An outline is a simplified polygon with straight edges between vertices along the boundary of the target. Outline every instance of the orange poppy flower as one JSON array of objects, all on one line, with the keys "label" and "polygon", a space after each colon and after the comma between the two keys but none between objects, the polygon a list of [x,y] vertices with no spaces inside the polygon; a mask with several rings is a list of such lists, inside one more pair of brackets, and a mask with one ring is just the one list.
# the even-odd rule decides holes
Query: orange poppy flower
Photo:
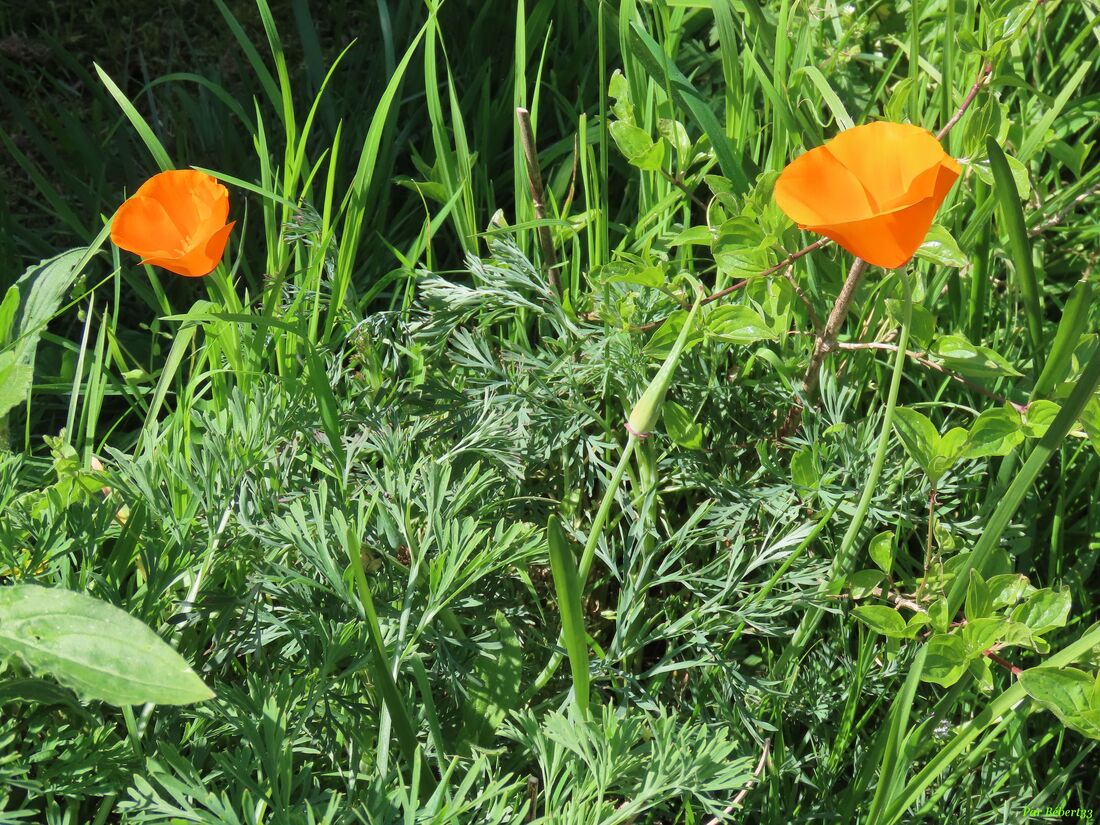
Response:
[{"label": "orange poppy flower", "polygon": [[885,268],[898,268],[913,256],[932,224],[933,217],[962,170],[954,159],[945,153],[938,140],[929,132],[915,125],[876,122],[844,131],[822,146],[812,149],[788,164],[775,184],[774,197],[780,208],[802,228],[824,235],[867,262]]},{"label": "orange poppy flower", "polygon": [[159,173],[148,180],[120,207],[113,220],[110,238],[118,247],[140,255],[144,264],[152,264],[186,277],[199,277],[209,274],[220,261],[234,222],[226,223],[229,207],[228,190],[209,175],[193,170],[173,170]]}]

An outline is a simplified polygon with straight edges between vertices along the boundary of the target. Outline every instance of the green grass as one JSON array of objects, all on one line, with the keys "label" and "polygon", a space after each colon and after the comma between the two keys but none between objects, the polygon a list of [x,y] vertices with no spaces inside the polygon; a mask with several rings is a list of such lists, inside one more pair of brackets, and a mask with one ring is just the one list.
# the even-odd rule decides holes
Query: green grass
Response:
[{"label": "green grass", "polygon": [[[1100,808],[1097,691],[1079,687],[1100,668],[1100,362],[1092,275],[1098,238],[1100,5],[1094,0],[653,0],[336,4],[216,0],[202,13],[88,4],[0,12],[0,258],[4,290],[38,262],[79,247],[20,284],[0,313],[0,435],[0,582],[70,589],[123,608],[174,647],[216,696],[194,704],[115,706],[73,688],[63,672],[9,656],[0,663],[0,823],[398,823],[1021,822],[1035,808]],[[943,142],[965,171],[940,211],[932,240],[901,274],[868,270],[812,398],[801,393],[816,322],[828,316],[853,261],[832,243],[757,278],[817,238],[797,230],[771,200],[774,177],[791,159],[850,125],[883,118],[940,129],[963,111]],[[221,267],[201,282],[142,266],[107,241],[106,223],[127,194],[160,168],[194,166],[225,181],[237,224]],[[530,110],[548,217],[535,218],[516,107]],[[801,397],[802,421],[783,440],[776,433]]]}]

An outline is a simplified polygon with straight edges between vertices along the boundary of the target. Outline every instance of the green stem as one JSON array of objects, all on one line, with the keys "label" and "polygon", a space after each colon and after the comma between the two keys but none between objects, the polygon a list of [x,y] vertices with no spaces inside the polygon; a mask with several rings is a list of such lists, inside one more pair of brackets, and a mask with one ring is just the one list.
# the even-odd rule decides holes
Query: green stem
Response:
[{"label": "green stem", "polygon": [[[828,581],[822,588],[822,595],[838,595],[842,590],[850,568],[854,560],[856,542],[867,515],[883,469],[906,356],[912,312],[912,287],[907,273],[900,268],[897,273],[903,288],[903,309],[897,350],[881,429],[871,468],[855,513],[843,538],[840,549],[834,560]],[[798,659],[824,614],[824,610],[818,606],[807,613],[779,660],[777,667],[791,675],[793,663]]]},{"label": "green stem", "polygon": [[[583,594],[594,559],[597,546],[616,494],[639,439],[647,437],[660,414],[664,399],[702,304],[703,292],[696,286],[694,303],[683,324],[676,340],[658,371],[632,409],[627,422],[628,439],[607,487],[588,535],[578,568],[578,580]],[[561,652],[555,652],[526,695],[527,702],[549,682],[563,659]],[[563,639],[559,634],[557,648],[562,645]]]},{"label": "green stem", "polygon": [[[630,457],[637,444],[637,437],[630,434],[606,489],[599,509],[593,521],[578,567],[578,581],[583,591],[594,560],[595,551],[616,494],[628,466]],[[563,660],[563,655],[556,650],[546,665],[536,678],[524,701],[530,701],[551,679]],[[557,646],[561,646],[564,640],[563,635],[559,635]]]},{"label": "green stem", "polygon": [[[355,531],[349,531],[349,554],[358,594],[365,614],[373,652],[376,661],[375,674],[384,703],[390,714],[398,743],[410,766],[423,758],[419,747],[411,718],[391,673],[384,641],[361,556],[359,539]],[[423,765],[422,777],[432,782],[434,778],[427,765]]]}]

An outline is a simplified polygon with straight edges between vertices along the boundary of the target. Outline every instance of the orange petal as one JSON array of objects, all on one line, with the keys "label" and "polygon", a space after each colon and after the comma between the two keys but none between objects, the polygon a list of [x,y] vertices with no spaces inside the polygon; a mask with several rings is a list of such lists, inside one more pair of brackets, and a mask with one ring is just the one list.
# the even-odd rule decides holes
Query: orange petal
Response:
[{"label": "orange petal", "polygon": [[[170,170],[158,174],[146,181],[138,190],[137,195],[150,198],[159,202],[183,236],[192,238],[198,235],[211,214],[211,206],[218,200],[224,201],[227,210],[228,204],[227,190],[207,174],[193,170]],[[217,227],[224,224],[225,214],[217,222]]]},{"label": "orange petal", "polygon": [[142,255],[157,251],[174,252],[183,248],[184,238],[160,201],[139,195],[135,195],[123,203],[117,212],[112,223],[111,240],[120,248]]},{"label": "orange petal", "polygon": [[910,259],[925,238],[937,210],[962,170],[946,153],[932,134],[916,126],[881,122],[846,130],[823,146],[807,152],[786,167],[775,184],[775,202],[800,226],[831,238],[847,250],[877,266],[896,268]]},{"label": "orange petal", "polygon": [[894,268],[900,266],[912,256],[912,252],[906,252],[896,240],[893,213],[877,215],[861,220],[837,224],[812,226],[806,228],[835,241],[846,250],[873,265],[888,268]]},{"label": "orange petal", "polygon": [[935,166],[946,156],[940,144],[930,132],[918,126],[881,121],[845,130],[824,145],[866,188],[876,206],[875,211],[884,211],[901,205],[914,179],[927,170]]},{"label": "orange petal", "polygon": [[803,226],[838,220],[843,221],[863,219],[873,214],[874,206],[865,189],[852,173],[831,154],[826,147],[818,147],[805,153],[787,166],[775,183],[774,198],[786,214]]},{"label": "orange petal", "polygon": [[923,242],[930,228],[936,213],[958,176],[958,165],[942,163],[931,170],[935,178],[928,196],[911,205],[878,214],[866,220],[806,227],[832,239],[844,248],[873,265],[889,269],[900,267],[910,259]]},{"label": "orange petal", "polygon": [[222,257],[231,231],[235,225],[235,221],[223,226],[207,239],[180,256],[149,257],[141,263],[159,266],[174,273],[187,277],[201,277],[207,275],[216,268]]}]

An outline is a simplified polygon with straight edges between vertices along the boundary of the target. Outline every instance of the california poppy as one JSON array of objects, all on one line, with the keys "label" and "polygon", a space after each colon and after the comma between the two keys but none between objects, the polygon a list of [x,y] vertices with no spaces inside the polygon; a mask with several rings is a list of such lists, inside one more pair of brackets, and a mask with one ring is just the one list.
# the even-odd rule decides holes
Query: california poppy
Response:
[{"label": "california poppy", "polygon": [[933,134],[915,125],[877,122],[843,131],[825,144],[807,152],[788,164],[776,182],[774,194],[778,206],[802,228],[824,235],[867,262],[886,268],[897,268],[909,260],[924,240],[936,212],[962,170],[954,159],[945,153]]},{"label": "california poppy", "polygon": [[157,265],[174,273],[188,277],[199,277],[209,274],[219,262],[235,222],[225,223],[229,207],[228,190],[208,174],[192,170],[173,170],[159,173],[148,180],[120,207],[113,220],[110,238],[118,247],[140,255],[143,263]]}]

